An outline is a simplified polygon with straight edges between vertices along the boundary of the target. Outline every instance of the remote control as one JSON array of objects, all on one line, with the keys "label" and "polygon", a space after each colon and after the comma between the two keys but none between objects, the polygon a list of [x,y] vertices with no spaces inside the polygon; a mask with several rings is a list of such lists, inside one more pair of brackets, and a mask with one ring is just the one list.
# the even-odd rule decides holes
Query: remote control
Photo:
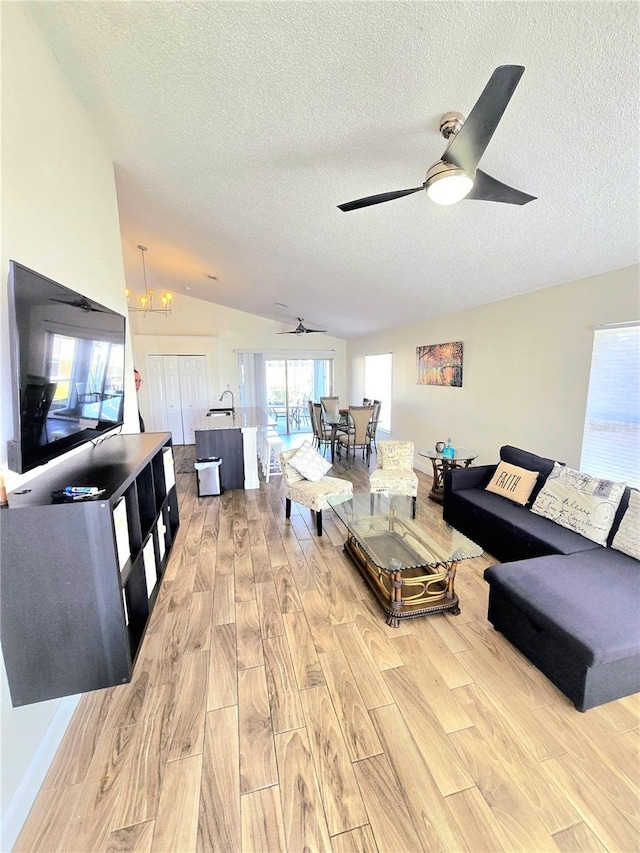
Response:
[{"label": "remote control", "polygon": [[65,494],[73,496],[80,495],[92,495],[96,494],[101,490],[96,486],[89,487],[79,486],[67,486],[64,490]]}]

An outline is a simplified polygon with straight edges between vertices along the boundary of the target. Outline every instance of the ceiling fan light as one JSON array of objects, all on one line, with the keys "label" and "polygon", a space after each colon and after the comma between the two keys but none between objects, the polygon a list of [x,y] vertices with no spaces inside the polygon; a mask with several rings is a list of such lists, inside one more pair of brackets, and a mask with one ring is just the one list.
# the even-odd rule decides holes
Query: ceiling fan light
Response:
[{"label": "ceiling fan light", "polygon": [[439,161],[428,170],[426,178],[426,191],[431,200],[440,205],[449,205],[454,204],[466,197],[473,187],[473,179],[461,169],[443,161]]}]

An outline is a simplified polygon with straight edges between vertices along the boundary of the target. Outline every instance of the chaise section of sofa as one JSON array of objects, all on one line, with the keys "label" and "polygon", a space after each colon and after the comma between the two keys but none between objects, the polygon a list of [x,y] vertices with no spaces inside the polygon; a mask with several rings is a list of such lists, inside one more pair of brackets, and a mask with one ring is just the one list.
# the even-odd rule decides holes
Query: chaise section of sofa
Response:
[{"label": "chaise section of sofa", "polygon": [[[534,488],[524,506],[486,489],[498,466],[490,465],[449,471],[446,475],[443,515],[446,522],[478,543],[503,563],[487,568],[484,576],[489,585],[488,620],[582,711],[595,706],[640,691],[640,561],[629,554],[635,553],[614,540],[629,505],[632,489],[625,487],[604,546],[529,509],[554,468],[555,461],[506,445],[500,451],[501,461],[538,473]],[[630,529],[638,529],[634,519]],[[637,508],[638,495],[633,496]]]},{"label": "chaise section of sofa", "polygon": [[556,555],[496,565],[486,569],[484,576],[490,586],[488,620],[569,698],[580,711],[640,691],[640,562],[612,548],[598,548],[569,555]]}]

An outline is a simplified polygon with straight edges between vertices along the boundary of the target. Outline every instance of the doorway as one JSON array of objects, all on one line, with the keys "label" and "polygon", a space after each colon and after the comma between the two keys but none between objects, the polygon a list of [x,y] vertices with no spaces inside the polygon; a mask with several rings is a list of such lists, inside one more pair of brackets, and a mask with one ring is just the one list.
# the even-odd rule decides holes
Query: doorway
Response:
[{"label": "doorway", "polygon": [[302,358],[282,359],[264,358],[267,409],[270,416],[274,419],[278,433],[282,435],[287,435],[312,432],[312,427],[309,416],[308,401],[319,401],[320,396],[328,395],[332,386],[332,359],[306,359]]}]

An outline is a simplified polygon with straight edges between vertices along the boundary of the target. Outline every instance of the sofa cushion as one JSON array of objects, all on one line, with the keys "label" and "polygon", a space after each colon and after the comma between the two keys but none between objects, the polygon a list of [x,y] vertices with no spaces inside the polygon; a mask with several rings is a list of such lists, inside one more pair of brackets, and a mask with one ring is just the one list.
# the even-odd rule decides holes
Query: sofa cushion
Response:
[{"label": "sofa cushion", "polygon": [[492,566],[485,571],[484,577],[491,585],[495,585],[525,613],[545,629],[555,632],[562,641],[574,651],[577,657],[589,666],[603,664],[637,655],[640,651],[640,600],[638,593],[640,562],[620,552],[599,548],[594,550],[563,556],[554,555],[523,561]]},{"label": "sofa cushion", "polygon": [[529,470],[501,461],[498,465],[494,474],[485,490],[498,494],[511,501],[520,505],[525,505],[528,501],[531,493],[537,482],[538,472]]},{"label": "sofa cushion", "polygon": [[318,482],[329,470],[333,466],[323,456],[314,449],[308,441],[305,441],[292,456],[288,457],[288,464],[301,474],[305,479],[314,482]]},{"label": "sofa cushion", "polygon": [[307,507],[316,512],[329,508],[328,499],[342,497],[347,500],[353,496],[353,486],[351,482],[343,479],[325,476],[319,482],[314,482],[304,479],[297,482],[290,486],[286,492],[288,499]]},{"label": "sofa cushion", "polygon": [[506,462],[529,470],[538,472],[537,482],[531,494],[530,499],[533,502],[554,467],[555,461],[520,449],[510,445],[506,445],[500,448],[500,459]]},{"label": "sofa cushion", "polygon": [[624,515],[612,540],[611,547],[620,551],[640,561],[640,492],[633,488],[630,492],[628,506]]},{"label": "sofa cushion", "polygon": [[[566,554],[584,550],[600,549],[598,545],[575,532],[567,529],[531,512],[528,508],[517,505],[495,494],[482,489],[470,489],[455,493],[455,519],[446,519],[457,529],[473,538],[493,555],[503,560],[537,557],[546,554]],[[474,526],[474,534],[467,533],[467,527],[459,521],[466,518]],[[505,542],[505,549],[498,547]]]},{"label": "sofa cushion", "polygon": [[613,523],[618,506],[625,490],[625,484],[596,478],[562,465],[556,464],[543,487],[538,494],[532,507],[532,512],[552,520],[556,523],[573,530],[601,545],[606,545],[608,535]]}]

